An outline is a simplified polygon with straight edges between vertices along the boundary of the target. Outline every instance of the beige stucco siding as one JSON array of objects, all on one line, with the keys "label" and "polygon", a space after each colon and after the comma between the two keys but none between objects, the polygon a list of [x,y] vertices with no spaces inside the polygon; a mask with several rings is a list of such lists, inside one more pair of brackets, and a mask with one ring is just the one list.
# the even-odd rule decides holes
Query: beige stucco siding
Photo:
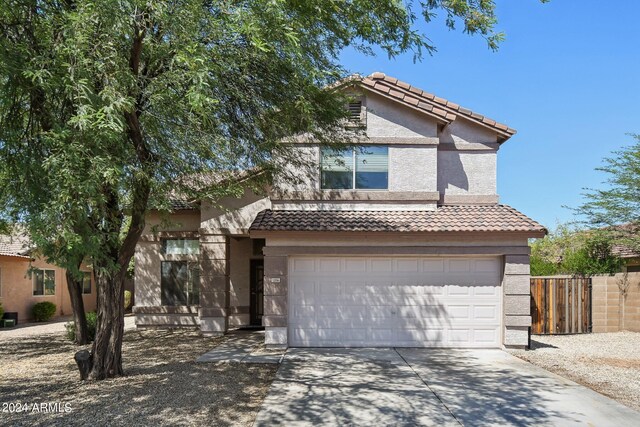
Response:
[{"label": "beige stucco siding", "polygon": [[444,151],[440,150],[438,153],[438,190],[441,194],[462,195],[496,195],[497,178],[496,152],[492,151]]},{"label": "beige stucco siding", "polygon": [[153,234],[155,232],[180,231],[197,231],[200,227],[200,210],[184,210],[171,213],[160,213],[156,211],[149,212],[146,217],[145,228],[143,232],[143,235]]},{"label": "beige stucco siding", "polygon": [[435,145],[431,146],[412,147],[410,146],[389,146],[389,191],[427,191],[432,192],[437,191],[437,147]]},{"label": "beige stucco siding", "polygon": [[136,247],[135,256],[135,302],[136,306],[161,306],[160,281],[161,275],[162,245],[160,241],[140,241]]},{"label": "beige stucco siding", "polygon": [[[38,257],[31,263],[29,259],[6,256],[0,256],[0,299],[6,312],[18,312],[19,322],[23,322],[32,319],[31,310],[34,304],[45,301],[55,303],[57,310],[55,316],[67,316],[73,313],[67,285],[65,270],[48,263]],[[33,278],[29,273],[30,268],[55,270],[55,295],[45,296],[33,296]],[[95,284],[92,277],[91,293],[83,296],[85,311],[96,311],[96,293]],[[84,266],[82,270],[89,271]]]},{"label": "beige stucco siding", "polygon": [[494,131],[474,123],[461,117],[459,117],[444,129],[440,136],[440,143],[496,143],[498,134]]},{"label": "beige stucco siding", "polygon": [[250,260],[252,256],[252,241],[248,238],[231,238],[230,243],[230,307],[229,326],[241,326],[249,324],[249,303],[250,281]]},{"label": "beige stucco siding", "polygon": [[373,94],[368,94],[365,101],[367,114],[366,113],[367,136],[372,137],[403,138],[437,137],[437,123],[436,121],[421,113],[400,105],[395,102]]},{"label": "beige stucco siding", "polygon": [[220,201],[219,206],[224,206],[224,209],[207,203],[203,203],[200,221],[200,227],[207,233],[238,235],[247,235],[250,226],[258,212],[271,207],[271,203],[269,199],[262,195],[257,195],[247,189],[242,198],[226,198]]}]

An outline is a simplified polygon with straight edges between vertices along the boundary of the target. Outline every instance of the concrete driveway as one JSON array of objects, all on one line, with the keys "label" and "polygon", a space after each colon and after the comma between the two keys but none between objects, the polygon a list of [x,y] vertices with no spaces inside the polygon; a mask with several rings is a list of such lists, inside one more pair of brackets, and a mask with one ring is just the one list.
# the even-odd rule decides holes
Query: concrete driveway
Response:
[{"label": "concrete driveway", "polygon": [[498,350],[382,349],[289,349],[286,354],[256,420],[255,426],[294,425],[458,425],[478,426],[501,425],[551,425],[640,426],[640,414],[589,389]]}]

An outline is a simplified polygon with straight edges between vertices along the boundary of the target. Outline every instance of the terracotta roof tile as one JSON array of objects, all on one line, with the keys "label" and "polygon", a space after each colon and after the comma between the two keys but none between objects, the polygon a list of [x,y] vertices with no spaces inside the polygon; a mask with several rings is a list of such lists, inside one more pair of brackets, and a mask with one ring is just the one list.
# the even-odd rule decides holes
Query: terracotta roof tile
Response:
[{"label": "terracotta roof tile", "polygon": [[30,258],[29,254],[32,248],[31,242],[26,234],[21,234],[17,232],[12,235],[0,235],[0,255],[24,258]]},{"label": "terracotta roof tile", "polygon": [[546,230],[543,226],[507,205],[470,206],[443,206],[434,211],[314,211],[292,210],[266,210],[259,213],[251,226],[250,231],[314,231],[319,232],[330,231],[353,232],[520,232],[538,236],[546,234]]},{"label": "terracotta roof tile", "polygon": [[[419,108],[423,109],[427,112],[432,112],[438,117],[446,122],[451,122],[459,115],[495,130],[505,140],[509,138],[516,133],[516,130],[509,127],[447,100],[434,95],[380,72],[375,72],[369,76],[361,79],[360,82],[365,86],[376,90],[399,101],[406,103],[409,94],[418,96],[425,104],[418,104]],[[432,108],[427,108],[423,106],[426,104],[432,104]],[[410,105],[415,107],[413,100]]]},{"label": "terracotta roof tile", "polygon": [[392,96],[400,99],[404,99],[404,93],[402,92],[391,89],[390,89],[388,93]]}]

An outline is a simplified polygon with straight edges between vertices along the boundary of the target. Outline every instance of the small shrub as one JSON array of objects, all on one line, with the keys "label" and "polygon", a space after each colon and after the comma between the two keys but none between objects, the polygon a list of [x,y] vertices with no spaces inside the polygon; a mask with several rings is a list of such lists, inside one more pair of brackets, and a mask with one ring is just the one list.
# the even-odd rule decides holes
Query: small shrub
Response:
[{"label": "small shrub", "polygon": [[[88,340],[93,341],[95,337],[97,322],[97,316],[96,312],[87,312],[86,315],[88,335]],[[75,342],[76,338],[76,331],[75,324],[73,321],[65,324],[66,332],[68,339]]]},{"label": "small shrub", "polygon": [[44,302],[36,303],[32,308],[32,316],[36,322],[44,322],[49,320],[56,312],[57,308],[55,304],[51,302],[46,301]]},{"label": "small shrub", "polygon": [[132,299],[132,295],[131,291],[125,290],[124,293],[124,307],[125,311],[130,309],[129,308],[131,307]]},{"label": "small shrub", "polygon": [[4,314],[4,309],[2,305],[2,302],[0,302],[0,318],[1,320]]}]

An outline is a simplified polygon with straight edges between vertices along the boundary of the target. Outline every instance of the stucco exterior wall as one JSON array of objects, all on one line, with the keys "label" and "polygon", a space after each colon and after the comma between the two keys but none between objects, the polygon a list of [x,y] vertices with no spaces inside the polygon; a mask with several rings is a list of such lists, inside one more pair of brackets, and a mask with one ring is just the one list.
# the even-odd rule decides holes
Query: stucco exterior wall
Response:
[{"label": "stucco exterior wall", "polygon": [[[469,203],[497,204],[497,166],[498,134],[494,131],[460,117],[447,126],[440,124],[433,118],[375,94],[365,93],[362,98],[365,111],[366,137],[361,144],[380,144],[389,146],[389,173],[388,190],[374,190],[398,195],[397,202],[406,206],[414,204],[402,200],[401,192],[440,192],[439,201],[452,204]],[[320,191],[320,166],[298,170],[286,163],[282,167],[283,174],[299,177],[295,183],[276,179],[275,190],[287,192]],[[329,209],[370,210],[388,204],[380,200],[360,201],[349,204],[342,202],[322,200],[321,204],[314,205],[315,199],[311,196],[311,200],[299,198],[305,209]],[[320,158],[319,148],[304,144],[292,147],[297,157],[318,163]],[[274,201],[274,209],[299,209],[295,202],[285,204]],[[424,203],[418,207],[408,207],[408,209],[429,209],[429,203]],[[363,194],[375,192],[371,190],[355,190]]]},{"label": "stucco exterior wall", "polygon": [[445,128],[440,135],[440,143],[497,143],[497,133],[489,129],[474,123],[461,117],[459,117]]},{"label": "stucco exterior wall", "polygon": [[250,261],[252,257],[252,241],[248,238],[230,238],[230,302],[229,327],[245,326],[250,324],[249,316],[250,281]]},{"label": "stucco exterior wall", "polygon": [[177,211],[170,214],[166,213],[160,213],[156,211],[149,212],[146,217],[145,229],[142,234],[145,235],[153,234],[155,232],[182,231],[197,231],[200,227],[200,210],[187,210]]},{"label": "stucco exterior wall", "polygon": [[[137,245],[135,254],[136,272],[135,304],[136,324],[143,327],[154,326],[200,326],[204,332],[216,334],[225,332],[229,326],[240,326],[249,324],[249,271],[252,246],[247,236],[248,229],[259,211],[270,207],[269,199],[248,191],[240,198],[224,198],[220,203],[225,209],[204,203],[201,210],[180,211],[164,216],[154,212],[149,214],[144,234]],[[188,261],[200,264],[200,306],[162,306],[161,293],[161,262],[174,261]],[[200,255],[165,255],[162,250],[162,240],[168,238],[194,238],[200,240]]]},{"label": "stucco exterior wall", "polygon": [[271,207],[271,203],[269,199],[262,195],[257,195],[247,189],[242,198],[227,198],[223,199],[219,202],[219,206],[224,206],[224,209],[203,202],[199,225],[204,233],[236,235],[247,235],[250,226],[258,212]]},{"label": "stucco exterior wall", "polygon": [[440,193],[444,195],[448,194],[455,195],[495,195],[497,192],[497,153],[494,151],[460,151],[458,150],[448,151],[438,150],[438,170],[437,177],[438,183],[437,188]]},{"label": "stucco exterior wall", "polygon": [[423,114],[406,107],[402,106],[395,102],[374,94],[367,94],[366,98],[364,102],[366,109],[366,132],[368,137],[403,138],[437,137],[438,133],[437,122]]},{"label": "stucco exterior wall", "polygon": [[436,145],[430,146],[389,146],[389,191],[424,191],[433,192],[437,191],[437,179],[438,157]]},{"label": "stucco exterior wall", "polygon": [[[0,299],[6,312],[18,312],[19,323],[32,320],[31,308],[35,303],[46,301],[56,304],[57,310],[55,316],[68,316],[73,314],[72,308],[67,285],[65,270],[50,264],[39,258],[30,263],[29,259],[4,256],[0,256]],[[33,279],[29,272],[30,267],[41,269],[55,270],[55,295],[47,296],[33,296]],[[95,283],[92,276],[92,286],[91,293],[83,296],[85,311],[96,311],[96,292]],[[89,269],[83,266],[82,270],[89,271]]]}]

